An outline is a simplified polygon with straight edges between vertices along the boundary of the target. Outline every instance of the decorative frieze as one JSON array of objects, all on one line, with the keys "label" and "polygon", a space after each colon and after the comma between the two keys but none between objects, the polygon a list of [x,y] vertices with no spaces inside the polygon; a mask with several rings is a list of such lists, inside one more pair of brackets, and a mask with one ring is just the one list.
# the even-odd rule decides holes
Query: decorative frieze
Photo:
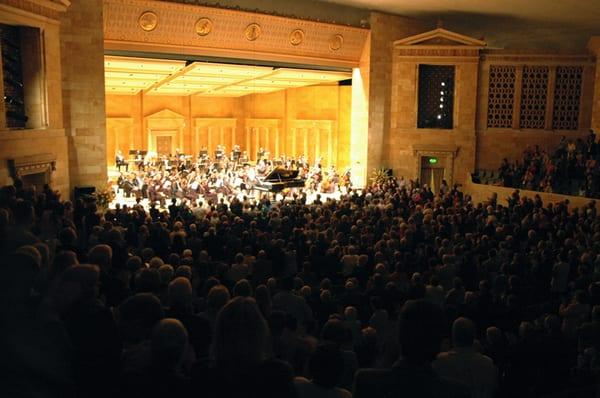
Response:
[{"label": "decorative frieze", "polygon": [[180,53],[199,54],[217,56],[229,56],[237,58],[251,57],[255,59],[275,59],[291,61],[296,57],[298,62],[309,59],[314,63],[338,64],[342,66],[353,66],[358,65],[369,31],[366,29],[239,11],[168,2],[145,0],[140,1],[120,0],[104,0],[104,36],[106,49],[119,49],[126,48],[131,51],[145,51],[150,49]]}]

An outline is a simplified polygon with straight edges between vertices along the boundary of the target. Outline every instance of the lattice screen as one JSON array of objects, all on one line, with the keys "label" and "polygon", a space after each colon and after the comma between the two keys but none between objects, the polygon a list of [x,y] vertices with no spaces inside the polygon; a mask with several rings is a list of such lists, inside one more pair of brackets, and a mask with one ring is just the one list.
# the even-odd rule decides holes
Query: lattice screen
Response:
[{"label": "lattice screen", "polygon": [[21,51],[21,37],[19,27],[0,24],[0,38],[1,58],[0,65],[3,69],[4,89],[3,95],[6,109],[6,127],[13,128],[20,128],[25,127],[27,119],[25,112],[23,81]]},{"label": "lattice screen", "polygon": [[579,117],[581,93],[581,85],[582,81],[583,67],[579,66],[558,66],[556,70],[556,81],[554,95],[553,117],[552,126],[553,129],[567,130],[577,130],[579,127]]},{"label": "lattice screen", "polygon": [[548,88],[548,78],[549,68],[546,66],[524,66],[523,70],[520,117],[520,128],[537,129],[543,129],[545,125],[546,104]]},{"label": "lattice screen", "polygon": [[453,103],[454,85],[455,67],[446,65],[427,65],[421,64],[419,69],[418,128],[428,128],[453,129]]},{"label": "lattice screen", "polygon": [[508,128],[512,127],[513,117],[514,97],[515,87],[515,66],[503,65],[491,65],[489,73],[488,115],[487,120],[487,127],[496,128]]}]

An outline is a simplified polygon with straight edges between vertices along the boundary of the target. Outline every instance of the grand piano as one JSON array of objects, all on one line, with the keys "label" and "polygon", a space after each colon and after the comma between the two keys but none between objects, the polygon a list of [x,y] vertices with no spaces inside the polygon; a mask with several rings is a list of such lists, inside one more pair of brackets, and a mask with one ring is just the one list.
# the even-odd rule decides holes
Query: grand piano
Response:
[{"label": "grand piano", "polygon": [[298,177],[299,170],[289,170],[282,168],[275,168],[275,169],[264,177],[265,178],[258,177],[258,181],[253,188],[259,191],[276,193],[288,188],[303,188],[305,185],[305,179]]}]

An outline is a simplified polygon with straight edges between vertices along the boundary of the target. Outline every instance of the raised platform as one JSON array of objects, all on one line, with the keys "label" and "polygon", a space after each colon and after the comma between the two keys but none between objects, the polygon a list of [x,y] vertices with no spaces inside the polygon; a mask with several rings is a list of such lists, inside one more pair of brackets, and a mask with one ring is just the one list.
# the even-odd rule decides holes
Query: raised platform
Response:
[{"label": "raised platform", "polygon": [[[116,204],[122,205],[132,206],[136,204],[136,199],[134,196],[130,197],[126,197],[123,191],[118,189],[116,182],[119,176],[119,171],[114,167],[108,167],[108,171],[109,181],[111,181],[111,185],[117,194],[115,198],[108,207],[114,209]],[[317,194],[319,194],[323,202],[329,199],[338,200],[342,194],[339,191],[334,193],[311,193],[307,195],[307,203],[311,204],[316,200]],[[253,191],[253,195],[249,196],[257,201],[260,199],[262,192],[258,191]],[[150,204],[148,199],[142,199],[141,204],[145,209],[149,209]],[[236,195],[239,200],[243,200],[243,197],[248,195],[241,192]],[[207,202],[203,195],[198,198],[205,206]],[[276,200],[279,201],[283,199],[282,194],[276,194]],[[224,197],[220,193],[218,196],[219,201]],[[172,200],[168,199],[166,205],[167,207]],[[181,201],[177,200],[178,205]]]}]

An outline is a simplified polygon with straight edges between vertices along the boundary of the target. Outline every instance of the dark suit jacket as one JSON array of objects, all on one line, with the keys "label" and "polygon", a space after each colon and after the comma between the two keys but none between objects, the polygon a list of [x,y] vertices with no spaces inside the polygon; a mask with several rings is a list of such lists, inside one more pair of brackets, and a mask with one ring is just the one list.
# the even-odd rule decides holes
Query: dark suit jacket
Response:
[{"label": "dark suit jacket", "polygon": [[356,372],[353,391],[353,398],[466,398],[470,398],[470,393],[466,386],[456,382],[441,378],[434,373],[430,366],[419,368],[410,365],[400,360],[390,369],[364,369]]}]

